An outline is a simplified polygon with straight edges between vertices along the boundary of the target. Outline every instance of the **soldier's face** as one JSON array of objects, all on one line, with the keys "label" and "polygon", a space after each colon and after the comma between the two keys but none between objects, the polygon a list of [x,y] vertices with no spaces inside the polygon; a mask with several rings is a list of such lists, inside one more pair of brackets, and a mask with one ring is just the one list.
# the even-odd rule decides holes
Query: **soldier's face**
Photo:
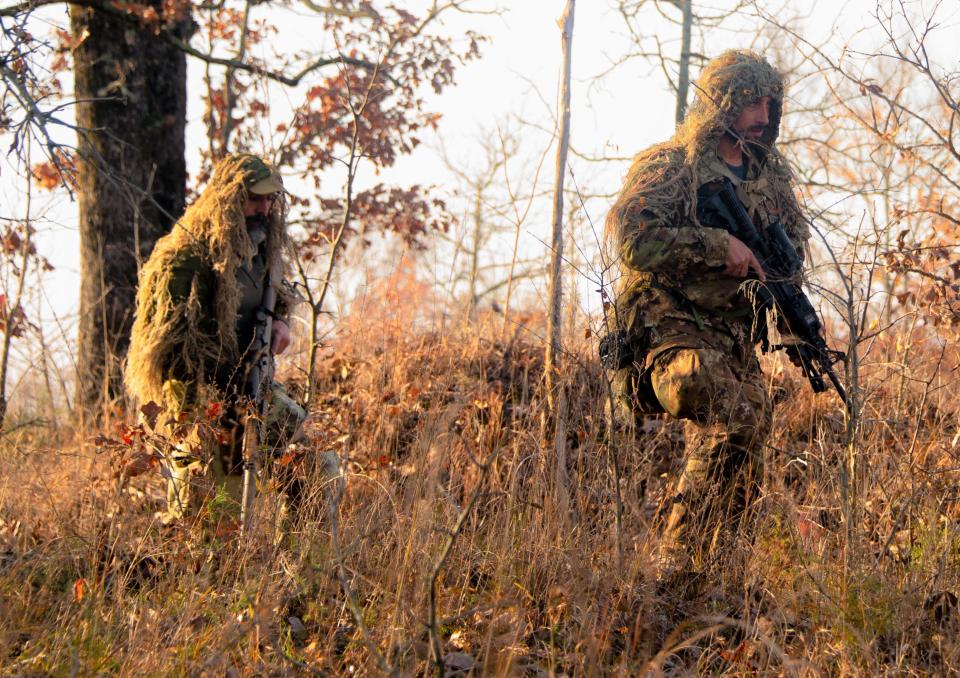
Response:
[{"label": "soldier's face", "polygon": [[742,109],[732,126],[734,131],[741,137],[748,140],[760,140],[769,122],[771,97],[764,96]]},{"label": "soldier's face", "polygon": [[267,216],[272,208],[276,198],[276,194],[256,194],[250,193],[247,198],[244,208],[244,217],[257,216]]}]

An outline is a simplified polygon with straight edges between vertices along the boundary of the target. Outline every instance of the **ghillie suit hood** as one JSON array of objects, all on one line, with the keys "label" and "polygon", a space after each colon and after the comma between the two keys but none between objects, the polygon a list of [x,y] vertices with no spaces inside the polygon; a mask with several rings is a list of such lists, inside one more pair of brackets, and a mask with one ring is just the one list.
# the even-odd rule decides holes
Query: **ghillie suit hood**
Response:
[{"label": "ghillie suit hood", "polygon": [[696,191],[699,186],[718,177],[709,167],[716,164],[717,143],[725,133],[733,134],[733,123],[744,108],[764,96],[770,96],[769,122],[761,138],[743,142],[745,162],[763,168],[773,191],[786,214],[785,223],[800,215],[791,186],[792,176],[787,162],[776,147],[783,107],[784,83],[782,76],[760,55],[748,50],[730,50],[708,62],[696,84],[696,97],[673,137],[638,154],[629,169],[621,192],[606,221],[606,239],[615,256],[622,243],[633,234],[640,221],[640,213],[645,212],[661,223],[675,224],[684,222],[696,224]]},{"label": "ghillie suit hood", "polygon": [[[238,266],[249,267],[258,249],[248,234],[244,210],[250,188],[276,174],[263,160],[250,154],[235,154],[221,160],[216,166],[209,184],[167,235],[158,240],[150,257],[141,272],[125,375],[127,387],[142,402],[164,402],[163,384],[173,375],[188,375],[203,382],[220,364],[236,364],[240,358],[236,329],[240,292],[237,280]],[[284,203],[280,196],[271,211],[266,242],[267,268],[275,284],[279,284],[284,272],[283,256],[288,245],[284,221]],[[213,300],[201,300],[196,277],[185,300],[175,299],[171,293],[174,273],[185,266],[213,274]]]}]

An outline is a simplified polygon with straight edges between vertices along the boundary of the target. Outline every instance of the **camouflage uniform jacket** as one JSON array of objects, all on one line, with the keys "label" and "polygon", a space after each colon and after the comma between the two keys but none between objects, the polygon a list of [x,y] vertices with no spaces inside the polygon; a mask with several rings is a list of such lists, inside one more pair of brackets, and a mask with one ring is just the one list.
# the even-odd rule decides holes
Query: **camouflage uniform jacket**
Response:
[{"label": "camouflage uniform jacket", "polygon": [[[656,357],[668,349],[709,347],[744,356],[752,354],[753,347],[766,325],[766,318],[756,318],[744,281],[724,273],[730,235],[722,229],[703,227],[696,220],[695,198],[667,210],[642,209],[637,216],[633,234],[620,244],[622,275],[617,286],[617,324],[629,331],[635,342],[639,341],[643,366],[648,369]],[[738,196],[760,231],[774,219],[780,218],[802,257],[808,234],[791,190],[783,190],[782,181],[759,162],[747,159],[747,179],[742,181],[715,152],[702,155],[693,174],[683,165],[680,151],[665,149],[660,161],[667,164],[664,174],[681,181],[692,175],[697,177],[696,184],[681,192],[692,197],[702,185],[721,179],[730,179]]]}]

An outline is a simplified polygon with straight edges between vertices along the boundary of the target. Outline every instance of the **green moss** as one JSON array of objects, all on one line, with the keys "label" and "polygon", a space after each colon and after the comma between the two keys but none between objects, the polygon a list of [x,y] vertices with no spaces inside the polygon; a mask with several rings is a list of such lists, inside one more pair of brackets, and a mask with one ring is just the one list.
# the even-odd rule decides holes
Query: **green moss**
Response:
[{"label": "green moss", "polygon": [[240,507],[236,500],[231,497],[225,485],[219,484],[213,497],[209,499],[205,506],[207,519],[210,524],[216,524],[227,521],[231,521],[239,519],[240,511]]},{"label": "green moss", "polygon": [[913,538],[909,552],[909,561],[911,569],[923,573],[944,568],[950,571],[957,571],[960,566],[960,527],[949,521],[934,512],[930,519],[924,522],[918,527],[914,529]]},{"label": "green moss", "polygon": [[845,593],[842,598],[841,620],[847,625],[847,640],[856,645],[857,635],[850,632],[859,630],[860,636],[875,637],[888,635],[895,630],[896,611],[900,601],[899,591],[893,590],[876,574],[862,573],[858,576],[849,579]]}]

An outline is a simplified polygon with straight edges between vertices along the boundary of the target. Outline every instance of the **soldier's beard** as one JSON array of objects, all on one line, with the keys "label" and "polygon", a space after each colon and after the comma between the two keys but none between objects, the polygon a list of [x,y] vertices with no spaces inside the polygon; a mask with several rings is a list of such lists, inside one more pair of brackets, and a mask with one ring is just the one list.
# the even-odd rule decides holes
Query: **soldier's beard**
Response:
[{"label": "soldier's beard", "polygon": [[258,246],[266,241],[269,227],[269,216],[261,214],[255,214],[246,217],[246,226],[248,235],[255,246]]}]

